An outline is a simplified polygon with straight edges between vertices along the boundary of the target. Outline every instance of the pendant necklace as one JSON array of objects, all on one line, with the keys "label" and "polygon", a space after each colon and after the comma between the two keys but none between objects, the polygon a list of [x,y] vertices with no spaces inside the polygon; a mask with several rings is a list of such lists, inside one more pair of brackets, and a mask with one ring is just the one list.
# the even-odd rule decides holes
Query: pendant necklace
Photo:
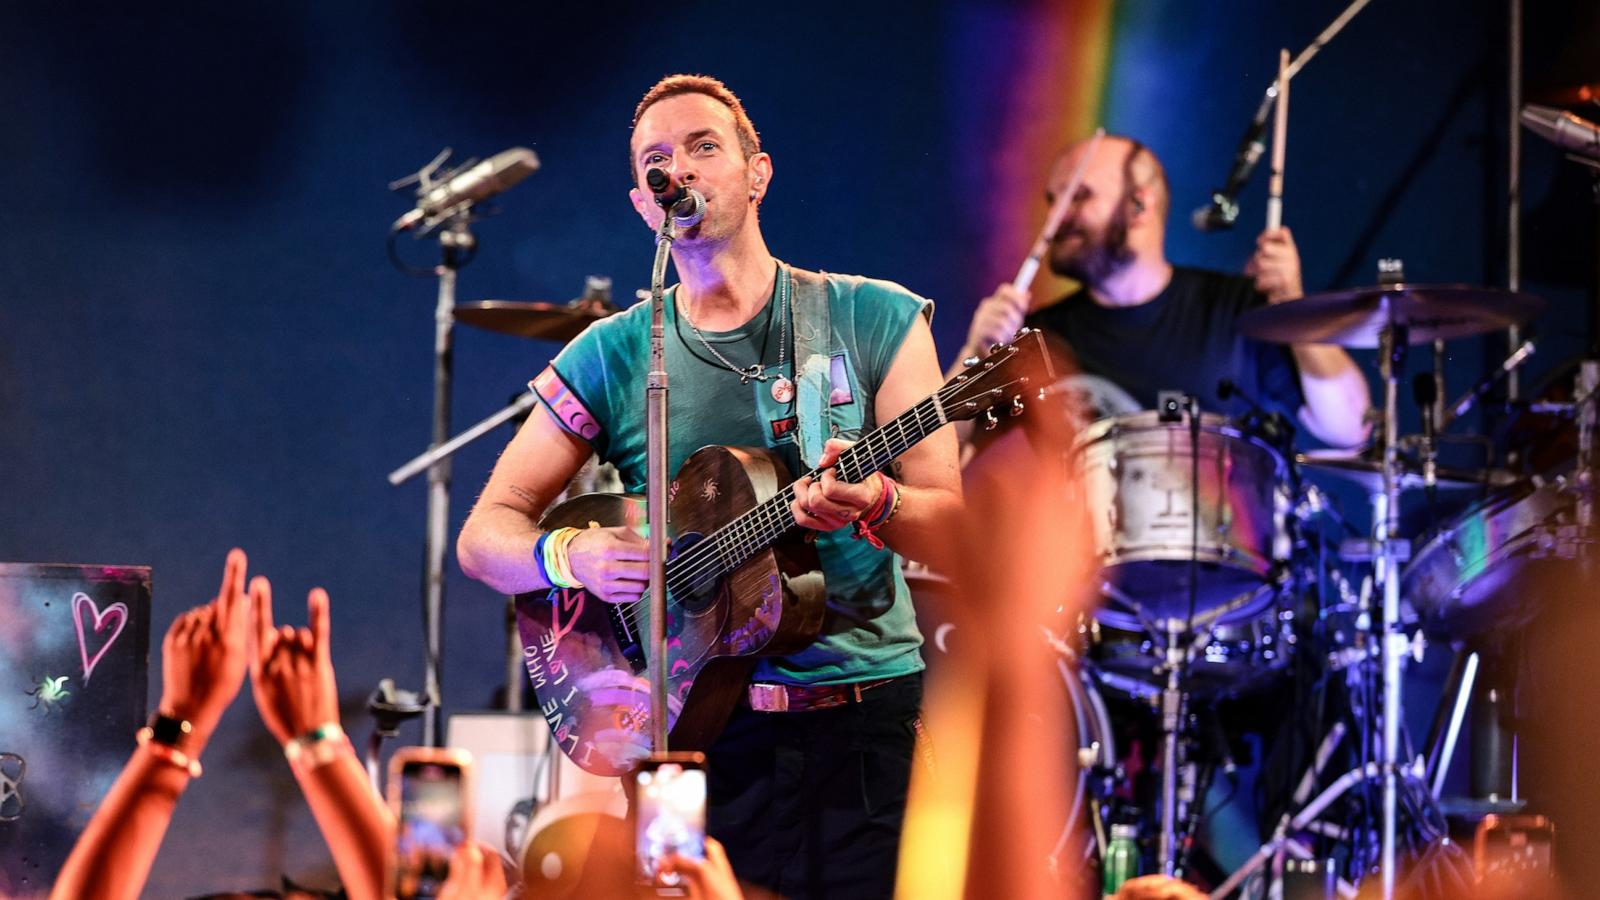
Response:
[{"label": "pendant necklace", "polygon": [[[780,270],[777,289],[780,320],[780,343],[779,358],[776,367],[778,373],[770,388],[771,395],[777,403],[787,404],[794,398],[795,384],[783,374],[787,346],[788,322],[789,279]],[[766,382],[772,377],[765,373],[765,366],[759,361],[747,367],[736,366],[710,343],[688,315],[686,308],[680,306],[680,313],[704,347],[727,368],[740,377],[741,384],[747,384],[753,379],[759,382]]]}]

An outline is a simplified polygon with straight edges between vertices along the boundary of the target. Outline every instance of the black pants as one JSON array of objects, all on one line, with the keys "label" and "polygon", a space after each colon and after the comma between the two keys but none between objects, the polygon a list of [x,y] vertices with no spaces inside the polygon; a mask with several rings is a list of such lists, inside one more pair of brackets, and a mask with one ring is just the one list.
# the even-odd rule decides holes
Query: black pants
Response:
[{"label": "black pants", "polygon": [[860,703],[809,712],[761,713],[740,706],[708,754],[709,782],[708,831],[726,846],[734,872],[741,880],[774,891],[786,900],[891,898],[915,744],[923,682],[919,672],[866,691]]}]

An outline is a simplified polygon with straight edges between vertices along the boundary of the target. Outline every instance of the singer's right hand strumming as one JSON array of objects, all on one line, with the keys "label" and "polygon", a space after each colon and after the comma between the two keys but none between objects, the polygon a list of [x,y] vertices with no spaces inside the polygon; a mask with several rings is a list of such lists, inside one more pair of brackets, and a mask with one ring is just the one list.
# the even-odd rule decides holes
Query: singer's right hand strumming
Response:
[{"label": "singer's right hand strumming", "polygon": [[648,566],[649,550],[647,541],[627,525],[611,527],[582,529],[572,540],[567,551],[573,573],[588,592],[610,603],[620,603],[638,601],[648,588]]},{"label": "singer's right hand strumming", "polygon": [[987,356],[992,345],[1010,342],[1022,327],[1031,300],[1027,294],[1007,282],[998,286],[994,293],[984,298],[980,303],[974,315],[966,342],[960,355],[963,359],[970,355]]}]

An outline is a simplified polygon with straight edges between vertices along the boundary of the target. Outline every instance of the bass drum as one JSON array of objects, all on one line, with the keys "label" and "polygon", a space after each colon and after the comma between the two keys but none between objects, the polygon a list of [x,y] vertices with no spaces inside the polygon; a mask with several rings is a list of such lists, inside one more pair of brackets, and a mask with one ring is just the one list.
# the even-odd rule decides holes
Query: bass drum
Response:
[{"label": "bass drum", "polygon": [[1096,421],[1080,435],[1074,448],[1084,495],[1071,502],[1085,502],[1093,520],[1095,546],[1109,602],[1098,614],[1103,624],[1134,632],[1166,620],[1188,621],[1191,610],[1191,558],[1199,559],[1192,606],[1197,624],[1239,625],[1255,620],[1274,601],[1274,581],[1291,549],[1288,521],[1291,507],[1288,466],[1282,456],[1261,440],[1245,435],[1220,416],[1202,413],[1197,434],[1191,431],[1189,419],[1166,423],[1153,411]]},{"label": "bass drum", "polygon": [[[1052,652],[1059,681],[1046,685],[1039,700],[1066,704],[1072,714],[1073,734],[1059,737],[1058,752],[1073,752],[1075,774],[1065,818],[1050,863],[1071,873],[1094,853],[1093,828],[1086,827],[1092,812],[1091,801],[1105,801],[1118,765],[1114,734],[1104,700],[1092,678],[1083,670],[1071,645],[1042,630],[1040,638]],[[907,562],[904,574],[913,598],[918,626],[924,637],[923,656],[931,676],[935,678],[942,663],[961,652],[963,637],[946,611],[959,600],[950,581],[919,564]],[[936,753],[939,745],[940,723],[931,718],[927,726]]]}]

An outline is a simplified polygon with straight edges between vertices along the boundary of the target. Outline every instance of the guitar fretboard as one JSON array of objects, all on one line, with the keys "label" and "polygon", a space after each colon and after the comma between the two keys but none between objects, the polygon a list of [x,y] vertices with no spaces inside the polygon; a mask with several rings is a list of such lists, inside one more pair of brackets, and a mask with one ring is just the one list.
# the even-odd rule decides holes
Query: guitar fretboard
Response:
[{"label": "guitar fretboard", "polygon": [[[666,578],[669,591],[680,594],[701,591],[783,537],[796,523],[790,511],[794,495],[792,483],[764,502],[721,527],[668,564]],[[945,412],[946,392],[953,392],[961,385],[951,384],[934,393],[842,452],[835,465],[837,478],[856,484],[886,467],[893,460],[950,421]],[[818,470],[807,473],[814,479],[820,476]]]}]

